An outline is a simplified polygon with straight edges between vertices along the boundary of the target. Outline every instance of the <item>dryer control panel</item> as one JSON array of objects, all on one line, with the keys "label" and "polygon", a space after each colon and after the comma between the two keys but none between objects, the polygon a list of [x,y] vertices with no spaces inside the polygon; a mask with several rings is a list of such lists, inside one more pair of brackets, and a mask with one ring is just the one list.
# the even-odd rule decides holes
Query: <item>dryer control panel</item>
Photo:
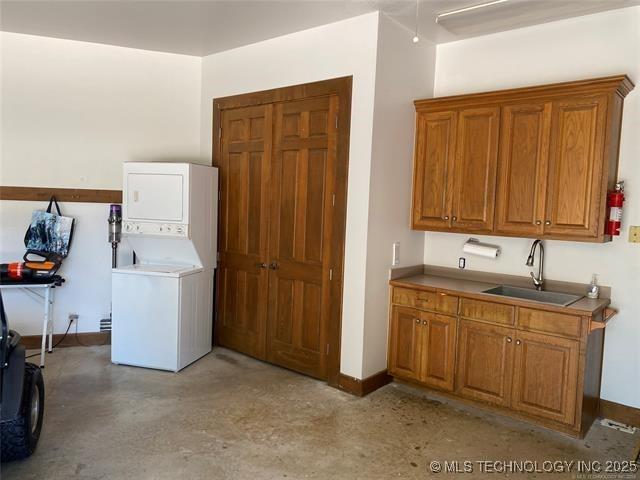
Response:
[{"label": "dryer control panel", "polygon": [[163,223],[147,222],[134,222],[129,221],[123,222],[122,231],[126,234],[159,235],[175,237],[188,238],[189,236],[188,224]]}]

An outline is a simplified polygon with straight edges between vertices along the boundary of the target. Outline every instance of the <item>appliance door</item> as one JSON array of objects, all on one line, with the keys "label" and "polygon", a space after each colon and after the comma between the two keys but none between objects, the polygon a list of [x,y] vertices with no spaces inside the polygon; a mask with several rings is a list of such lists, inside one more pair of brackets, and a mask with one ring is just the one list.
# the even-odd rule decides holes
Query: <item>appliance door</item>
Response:
[{"label": "appliance door", "polygon": [[126,192],[125,203],[125,220],[140,221],[188,223],[188,218],[188,204],[188,179],[185,175],[178,173],[151,173],[129,172],[126,176],[125,188]]},{"label": "appliance door", "polygon": [[178,370],[179,278],[148,275],[112,273],[112,362],[117,363],[152,368],[174,371]]}]

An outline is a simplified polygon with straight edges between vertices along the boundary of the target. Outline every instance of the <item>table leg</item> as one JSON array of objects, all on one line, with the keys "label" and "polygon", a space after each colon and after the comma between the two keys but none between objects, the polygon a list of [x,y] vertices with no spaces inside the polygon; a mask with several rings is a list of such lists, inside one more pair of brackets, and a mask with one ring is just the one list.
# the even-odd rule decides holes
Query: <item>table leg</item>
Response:
[{"label": "table leg", "polygon": [[53,350],[53,332],[54,328],[53,319],[53,297],[54,293],[52,288],[47,288],[48,296],[49,296],[48,301],[48,323],[49,329],[48,350],[50,354]]},{"label": "table leg", "polygon": [[45,305],[44,312],[43,327],[41,343],[40,368],[44,368],[45,364],[45,353],[47,336],[49,324],[49,314],[50,288],[45,288],[45,296],[44,301]]}]

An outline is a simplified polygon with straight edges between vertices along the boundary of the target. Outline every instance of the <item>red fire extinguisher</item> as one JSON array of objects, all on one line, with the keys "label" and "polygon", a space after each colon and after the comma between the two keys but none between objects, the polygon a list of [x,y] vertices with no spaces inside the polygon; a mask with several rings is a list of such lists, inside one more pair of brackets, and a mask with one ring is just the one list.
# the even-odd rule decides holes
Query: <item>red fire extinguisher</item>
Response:
[{"label": "red fire extinguisher", "polygon": [[624,201],[624,182],[622,181],[616,183],[614,191],[608,191],[607,196],[607,206],[609,209],[609,217],[605,227],[605,234],[615,236],[619,236],[620,232],[622,213],[622,208]]}]

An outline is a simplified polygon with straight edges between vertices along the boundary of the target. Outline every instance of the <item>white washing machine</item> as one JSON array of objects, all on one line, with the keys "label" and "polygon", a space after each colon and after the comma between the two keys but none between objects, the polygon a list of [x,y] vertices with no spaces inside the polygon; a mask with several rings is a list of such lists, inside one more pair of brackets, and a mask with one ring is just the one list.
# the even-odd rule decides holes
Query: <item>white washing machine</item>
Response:
[{"label": "white washing machine", "polygon": [[166,163],[136,162],[124,164],[123,207],[123,238],[135,252],[138,263],[112,269],[112,363],[178,371],[211,351],[213,304],[213,282],[216,257],[218,176],[216,168],[184,163]]}]

